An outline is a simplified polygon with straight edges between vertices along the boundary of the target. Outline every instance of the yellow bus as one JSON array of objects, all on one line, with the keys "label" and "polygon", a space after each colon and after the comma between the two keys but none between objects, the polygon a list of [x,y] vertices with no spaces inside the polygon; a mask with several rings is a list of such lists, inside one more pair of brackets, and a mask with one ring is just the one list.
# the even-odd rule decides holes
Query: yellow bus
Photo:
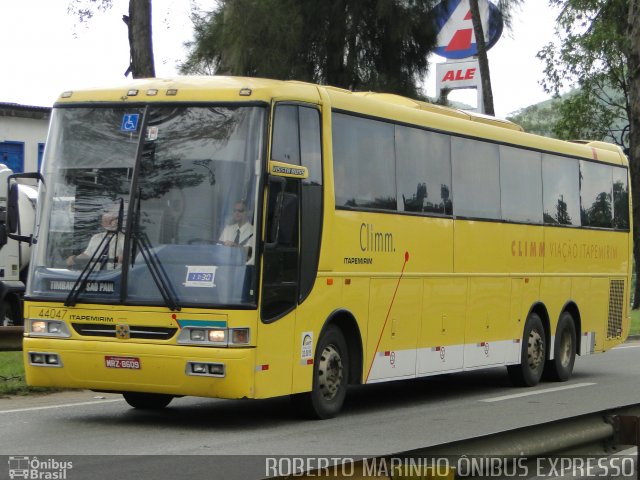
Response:
[{"label": "yellow bus", "polygon": [[[628,161],[617,146],[598,142],[569,143],[528,134],[512,123],[387,94],[361,93],[298,82],[225,77],[137,80],[123,87],[64,92],[54,106],[44,161],[25,310],[24,357],[29,385],[121,392],[130,406],[147,409],[164,407],[176,396],[258,399],[286,395],[307,415],[326,419],[339,413],[349,384],[366,384],[502,366],[517,385],[534,386],[543,378],[564,381],[572,374],[575,356],[602,352],[624,341],[628,333],[631,250]],[[67,229],[56,229],[63,216]]]}]

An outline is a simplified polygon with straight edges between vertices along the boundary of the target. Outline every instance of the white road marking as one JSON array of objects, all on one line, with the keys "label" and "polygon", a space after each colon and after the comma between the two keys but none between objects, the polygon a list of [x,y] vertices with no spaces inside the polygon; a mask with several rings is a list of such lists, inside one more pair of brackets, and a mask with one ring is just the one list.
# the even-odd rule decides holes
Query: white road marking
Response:
[{"label": "white road marking", "polygon": [[640,345],[626,345],[622,346],[615,347],[611,350],[627,349],[634,348],[640,348]]},{"label": "white road marking", "polygon": [[568,385],[557,387],[550,388],[531,391],[515,394],[496,397],[480,400],[482,402],[495,402],[517,398],[525,397],[527,396],[544,394],[559,391],[591,386],[597,383],[578,383],[576,384]]},{"label": "white road marking", "polygon": [[54,409],[89,405],[95,405],[108,403],[121,402],[125,399],[111,399],[107,400],[84,402],[63,404],[46,406],[25,408],[8,410],[0,410],[0,414],[13,413],[34,411]]}]

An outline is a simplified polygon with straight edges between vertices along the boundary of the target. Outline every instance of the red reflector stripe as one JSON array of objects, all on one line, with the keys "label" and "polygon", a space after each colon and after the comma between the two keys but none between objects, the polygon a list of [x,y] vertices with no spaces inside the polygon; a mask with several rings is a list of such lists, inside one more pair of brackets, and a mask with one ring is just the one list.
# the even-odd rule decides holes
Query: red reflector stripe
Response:
[{"label": "red reflector stripe", "polygon": [[307,359],[307,365],[312,365],[314,361],[312,360],[314,359]]}]

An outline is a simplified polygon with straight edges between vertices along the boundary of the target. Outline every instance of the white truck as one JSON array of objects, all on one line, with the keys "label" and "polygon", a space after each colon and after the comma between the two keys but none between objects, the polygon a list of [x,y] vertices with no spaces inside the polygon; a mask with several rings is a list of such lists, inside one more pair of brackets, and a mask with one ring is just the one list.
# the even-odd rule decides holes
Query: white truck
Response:
[{"label": "white truck", "polygon": [[[8,237],[7,232],[7,204],[8,176],[15,173],[5,165],[0,163],[0,309],[1,326],[23,325],[23,317],[22,299],[25,289],[30,253],[30,247],[29,243],[17,241]],[[20,223],[24,228],[32,230],[35,222],[35,211],[37,196],[37,188],[21,183],[18,187],[18,200],[21,219]],[[33,231],[22,231],[22,235],[31,235]]]}]

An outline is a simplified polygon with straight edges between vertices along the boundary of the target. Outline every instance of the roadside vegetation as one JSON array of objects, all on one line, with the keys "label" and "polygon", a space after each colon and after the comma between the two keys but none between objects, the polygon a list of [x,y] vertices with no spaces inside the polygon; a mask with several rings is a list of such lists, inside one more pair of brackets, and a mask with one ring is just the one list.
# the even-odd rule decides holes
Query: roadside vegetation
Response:
[{"label": "roadside vegetation", "polygon": [[640,310],[631,310],[631,320],[630,335],[640,335]]},{"label": "roadside vegetation", "polygon": [[15,352],[0,352],[0,396],[5,395],[24,395],[36,392],[49,392],[53,391],[52,389],[35,387],[28,387],[25,382],[25,373],[21,350]]}]

